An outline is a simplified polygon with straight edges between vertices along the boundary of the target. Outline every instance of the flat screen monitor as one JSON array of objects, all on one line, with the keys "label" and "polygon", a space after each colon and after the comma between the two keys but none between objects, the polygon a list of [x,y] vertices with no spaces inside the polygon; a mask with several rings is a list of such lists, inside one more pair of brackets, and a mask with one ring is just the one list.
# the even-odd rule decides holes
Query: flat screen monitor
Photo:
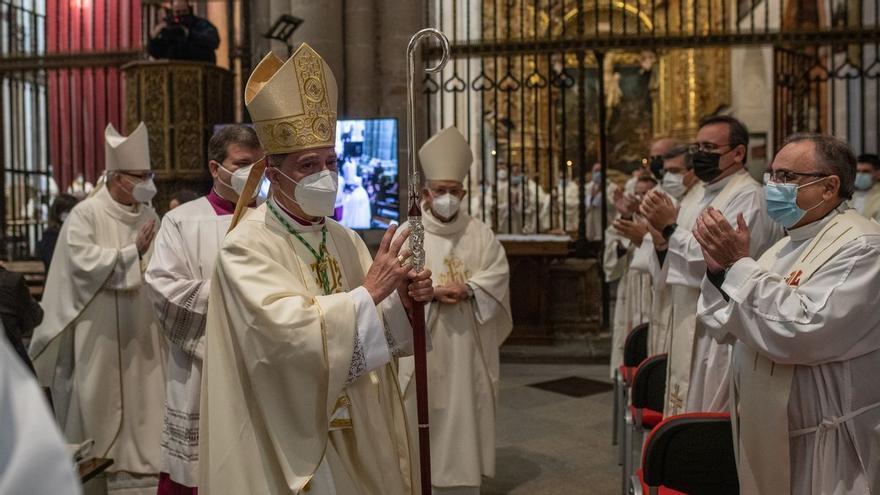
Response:
[{"label": "flat screen monitor", "polygon": [[400,219],[398,167],[398,137],[397,120],[390,118],[354,119],[338,120],[336,130],[336,150],[338,158],[339,186],[334,217],[338,221],[351,229],[383,229]]}]

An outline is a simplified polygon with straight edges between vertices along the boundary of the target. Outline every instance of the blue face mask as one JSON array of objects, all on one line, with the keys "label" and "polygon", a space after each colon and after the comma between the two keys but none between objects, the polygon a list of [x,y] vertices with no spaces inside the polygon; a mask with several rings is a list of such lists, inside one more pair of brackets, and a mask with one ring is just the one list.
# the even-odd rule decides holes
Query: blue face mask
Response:
[{"label": "blue face mask", "polygon": [[594,184],[598,185],[601,181],[601,172],[592,172],[592,180]]},{"label": "blue face mask", "polygon": [[858,172],[856,176],[854,185],[857,190],[864,191],[868,190],[872,187],[874,182],[872,174],[863,172]]},{"label": "blue face mask", "polygon": [[797,224],[810,210],[814,209],[824,203],[824,199],[814,206],[806,210],[800,208],[797,204],[797,194],[799,189],[816,183],[826,179],[822,178],[815,181],[802,185],[768,182],[764,186],[768,214],[771,219],[783,227],[788,229]]}]

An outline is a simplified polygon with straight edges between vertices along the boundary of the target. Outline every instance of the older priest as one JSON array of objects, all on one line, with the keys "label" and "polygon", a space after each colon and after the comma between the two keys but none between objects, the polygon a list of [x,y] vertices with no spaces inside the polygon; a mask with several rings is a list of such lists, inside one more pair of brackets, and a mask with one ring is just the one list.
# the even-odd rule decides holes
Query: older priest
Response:
[{"label": "older priest", "polygon": [[61,230],[48,275],[43,302],[45,313],[44,321],[35,331],[30,350],[41,385],[51,387],[56,415],[69,442],[81,442],[89,438],[95,439],[93,454],[115,460],[110,469],[109,489],[132,493],[154,493],[161,465],[159,452],[165,385],[165,346],[145,287],[143,273],[152,253],[151,246],[158,218],[153,209],[146,205],[155,193],[150,166],[147,128],[142,123],[128,138],[120,136],[110,124],[105,131],[106,183],[73,208]]},{"label": "older priest", "polygon": [[[500,372],[499,347],[512,329],[509,298],[509,269],[505,252],[488,225],[469,216],[460,206],[465,193],[462,182],[473,160],[471,149],[459,130],[450,126],[428,140],[418,152],[427,179],[423,220],[425,231],[426,265],[435,275],[435,301],[429,308],[427,320],[433,346],[428,356],[429,398],[431,429],[432,484],[436,494],[478,494],[483,476],[495,476],[495,420]],[[399,373],[411,427],[411,438],[417,437],[415,381],[413,377],[414,361],[411,357],[400,360]]]},{"label": "older priest", "polygon": [[788,230],[788,235],[756,260],[747,256],[750,233],[741,217],[734,229],[716,210],[709,210],[700,217],[695,234],[704,251],[709,272],[703,283],[698,313],[709,331],[718,339],[735,341],[732,357],[731,410],[734,421],[741,489],[743,494],[880,494],[880,388],[876,384],[880,363],[880,225],[849,209],[845,201],[853,195],[856,159],[845,143],[831,136],[799,135],[791,136],[776,157],[764,181],[770,217]]},{"label": "older priest", "polygon": [[394,226],[384,236],[375,261],[357,234],[326,217],[334,213],[337,184],[335,142],[337,83],[328,66],[316,52],[303,43],[285,63],[270,53],[259,63],[247,83],[245,101],[270,164],[265,173],[272,185],[267,203],[246,213],[223,242],[212,282],[207,324],[200,422],[200,489],[213,495],[250,493],[269,494],[411,494],[410,456],[402,401],[391,364],[392,357],[411,352],[411,331],[405,310],[412,300],[427,301],[434,297],[428,270],[416,275],[409,267],[408,252],[400,252],[407,233],[392,242]]}]

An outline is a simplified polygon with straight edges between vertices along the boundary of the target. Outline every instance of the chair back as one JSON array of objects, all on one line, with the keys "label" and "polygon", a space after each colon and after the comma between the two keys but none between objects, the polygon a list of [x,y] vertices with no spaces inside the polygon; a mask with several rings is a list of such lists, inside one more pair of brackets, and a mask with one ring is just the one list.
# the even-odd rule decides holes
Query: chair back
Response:
[{"label": "chair back", "polygon": [[642,464],[644,480],[648,486],[657,487],[661,486],[693,495],[738,495],[739,489],[730,418],[728,413],[691,413],[666,418],[653,429],[645,445]]},{"label": "chair back", "polygon": [[637,408],[645,408],[660,412],[664,411],[665,392],[667,368],[667,354],[660,354],[646,359],[641,363],[636,371],[631,391],[632,405]]},{"label": "chair back", "polygon": [[626,338],[624,344],[623,361],[623,365],[627,367],[637,367],[647,358],[648,348],[648,339],[649,323],[644,323],[633,328]]}]

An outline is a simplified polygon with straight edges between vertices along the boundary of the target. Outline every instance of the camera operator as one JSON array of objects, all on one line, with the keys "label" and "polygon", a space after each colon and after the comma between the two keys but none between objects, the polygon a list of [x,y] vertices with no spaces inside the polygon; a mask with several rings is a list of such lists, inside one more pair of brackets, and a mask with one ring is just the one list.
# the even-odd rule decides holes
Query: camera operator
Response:
[{"label": "camera operator", "polygon": [[206,19],[193,15],[192,9],[187,0],[174,0],[166,18],[152,30],[148,46],[149,55],[157,59],[168,59],[198,61],[216,63],[215,51],[219,44],[219,36],[216,27]]}]

